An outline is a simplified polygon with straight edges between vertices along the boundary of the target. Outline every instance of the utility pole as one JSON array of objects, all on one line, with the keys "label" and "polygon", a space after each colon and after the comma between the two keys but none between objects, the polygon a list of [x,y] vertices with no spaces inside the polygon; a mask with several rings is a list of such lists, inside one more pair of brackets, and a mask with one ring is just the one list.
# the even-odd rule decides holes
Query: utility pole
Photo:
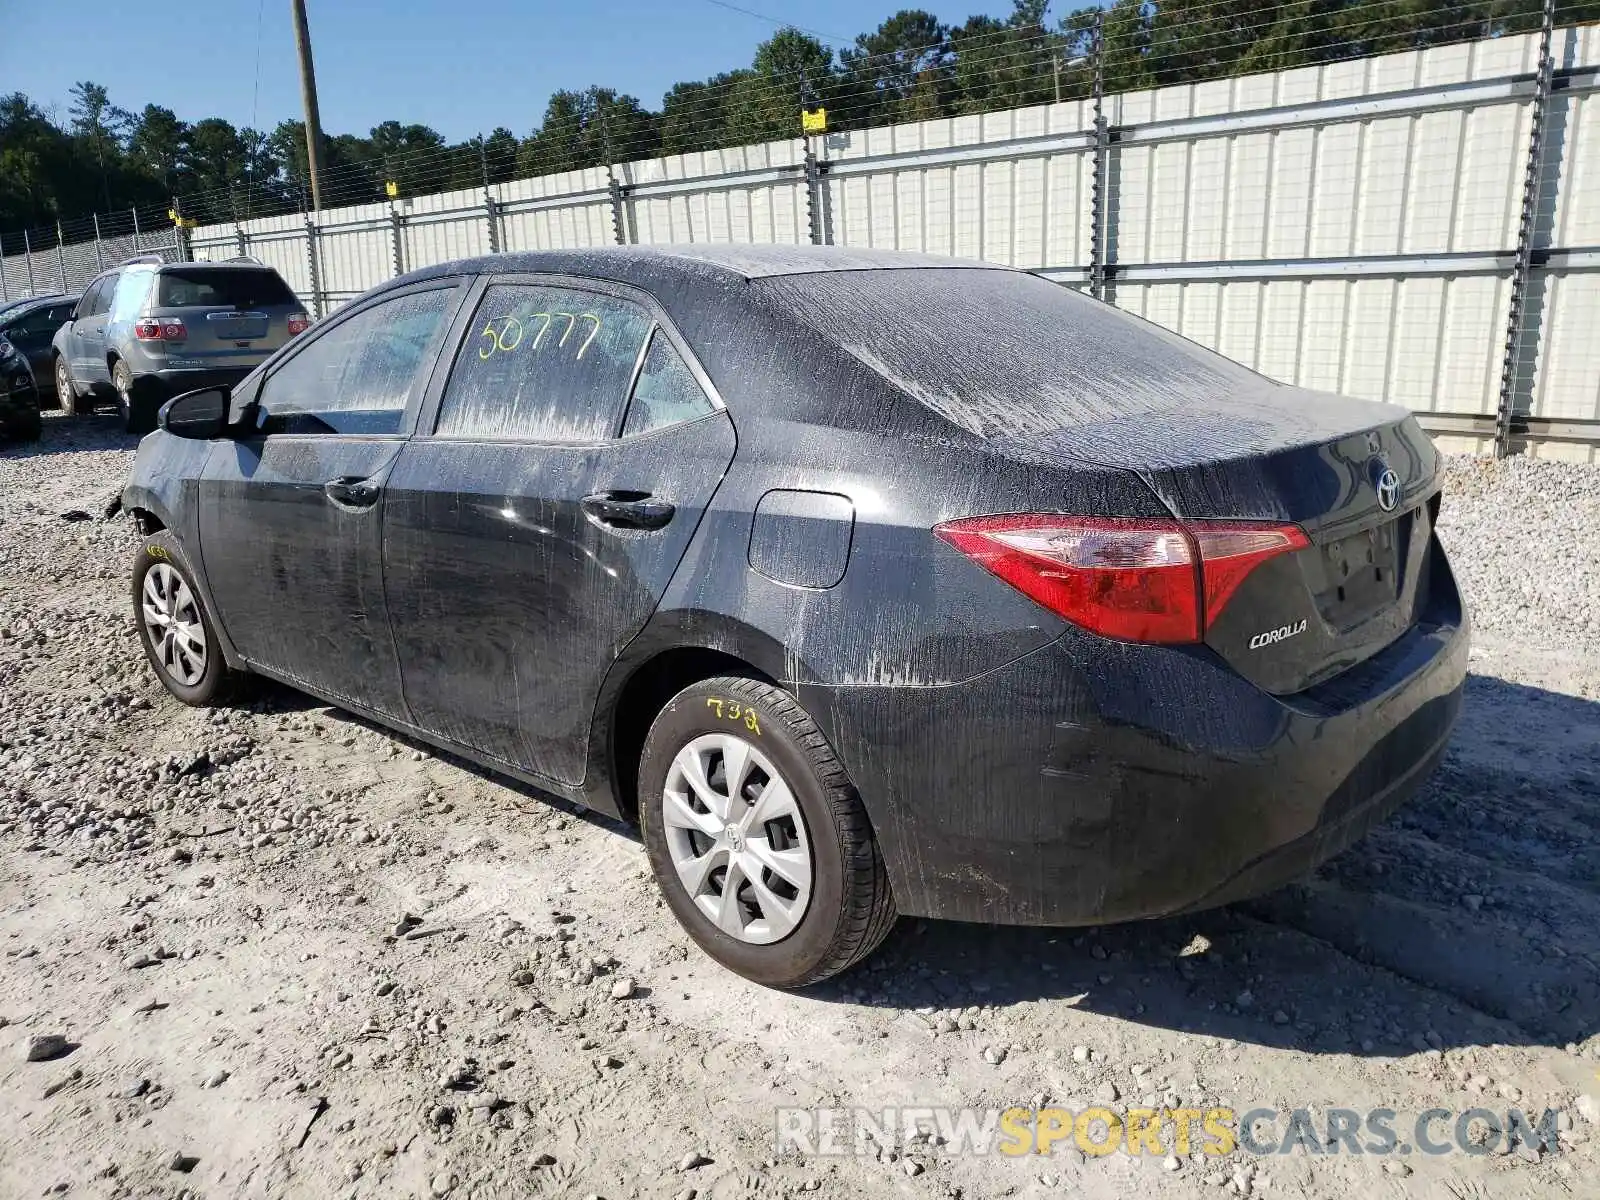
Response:
[{"label": "utility pole", "polygon": [[311,46],[305,4],[305,0],[291,0],[300,69],[305,122],[308,170],[310,176],[313,208],[317,210],[322,208],[321,147],[322,138]]}]

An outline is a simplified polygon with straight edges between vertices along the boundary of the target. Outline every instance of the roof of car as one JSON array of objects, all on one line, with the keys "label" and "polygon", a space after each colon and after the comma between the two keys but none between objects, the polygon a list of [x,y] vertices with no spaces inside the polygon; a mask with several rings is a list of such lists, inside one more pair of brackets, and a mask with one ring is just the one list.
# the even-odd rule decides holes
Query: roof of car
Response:
[{"label": "roof of car", "polygon": [[176,269],[187,270],[199,269],[203,270],[210,269],[254,270],[275,271],[274,267],[253,258],[235,258],[224,260],[182,260],[170,261],[152,265],[158,273]]},{"label": "roof of car", "polygon": [[393,283],[466,272],[495,273],[555,273],[592,276],[623,282],[641,283],[667,275],[704,277],[707,269],[749,280],[778,276],[827,272],[911,269],[1009,269],[998,264],[900,251],[807,245],[666,244],[646,246],[625,246],[505,253],[439,264],[405,275]]}]

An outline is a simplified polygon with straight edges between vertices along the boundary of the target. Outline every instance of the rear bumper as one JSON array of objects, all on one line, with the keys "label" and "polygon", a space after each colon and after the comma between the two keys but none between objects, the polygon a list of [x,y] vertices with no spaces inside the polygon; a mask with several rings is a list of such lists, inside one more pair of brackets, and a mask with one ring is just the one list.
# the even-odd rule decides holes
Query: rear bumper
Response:
[{"label": "rear bumper", "polygon": [[1074,925],[1152,917],[1215,906],[1270,890],[1304,874],[1354,841],[1400,806],[1428,776],[1442,754],[1460,710],[1470,637],[1444,553],[1434,543],[1432,597],[1424,620],[1383,651],[1327,684],[1293,696],[1274,697],[1250,685],[1205,647],[1132,646],[1074,633],[997,670],[953,687],[803,688],[802,699],[824,722],[874,821],[902,913],[996,923]]},{"label": "rear bumper", "polygon": [[156,413],[168,400],[188,392],[219,386],[233,387],[252,371],[254,367],[198,369],[179,368],[134,374],[131,399],[134,410],[153,419]]},{"label": "rear bumper", "polygon": [[252,365],[232,368],[176,368],[136,375],[134,380],[136,388],[140,386],[158,388],[165,399],[191,391],[220,386],[233,387],[256,368]]}]

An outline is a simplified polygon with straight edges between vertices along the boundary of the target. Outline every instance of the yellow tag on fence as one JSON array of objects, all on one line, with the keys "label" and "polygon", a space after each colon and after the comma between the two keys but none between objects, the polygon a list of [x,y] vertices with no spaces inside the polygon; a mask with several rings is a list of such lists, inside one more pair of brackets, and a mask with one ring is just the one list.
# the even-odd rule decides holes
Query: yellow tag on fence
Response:
[{"label": "yellow tag on fence", "polygon": [[396,181],[386,181],[385,186],[386,195],[391,198],[396,198],[399,194],[399,187]]},{"label": "yellow tag on fence", "polygon": [[802,129],[805,134],[819,134],[827,131],[826,108],[820,106],[814,110],[802,110]]}]

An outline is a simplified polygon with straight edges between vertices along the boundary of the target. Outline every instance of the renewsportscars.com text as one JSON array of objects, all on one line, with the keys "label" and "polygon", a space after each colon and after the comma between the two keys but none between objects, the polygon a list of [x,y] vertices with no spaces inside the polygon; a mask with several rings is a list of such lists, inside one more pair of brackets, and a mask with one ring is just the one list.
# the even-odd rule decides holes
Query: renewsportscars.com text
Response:
[{"label": "renewsportscars.com text", "polygon": [[1279,1110],[1271,1107],[1154,1108],[1093,1106],[1076,1111],[1064,1108],[906,1106],[879,1109],[781,1107],[776,1110],[776,1148],[812,1155],[873,1155],[880,1149],[930,1143],[948,1155],[1046,1155],[1071,1148],[1093,1157],[1111,1154],[1225,1156],[1238,1151],[1260,1156],[1288,1154],[1298,1147],[1311,1154],[1386,1155],[1483,1155],[1524,1146],[1558,1153],[1556,1109],[1529,1115],[1518,1109],[1429,1109],[1408,1115],[1383,1107],[1363,1111],[1344,1108]]}]

